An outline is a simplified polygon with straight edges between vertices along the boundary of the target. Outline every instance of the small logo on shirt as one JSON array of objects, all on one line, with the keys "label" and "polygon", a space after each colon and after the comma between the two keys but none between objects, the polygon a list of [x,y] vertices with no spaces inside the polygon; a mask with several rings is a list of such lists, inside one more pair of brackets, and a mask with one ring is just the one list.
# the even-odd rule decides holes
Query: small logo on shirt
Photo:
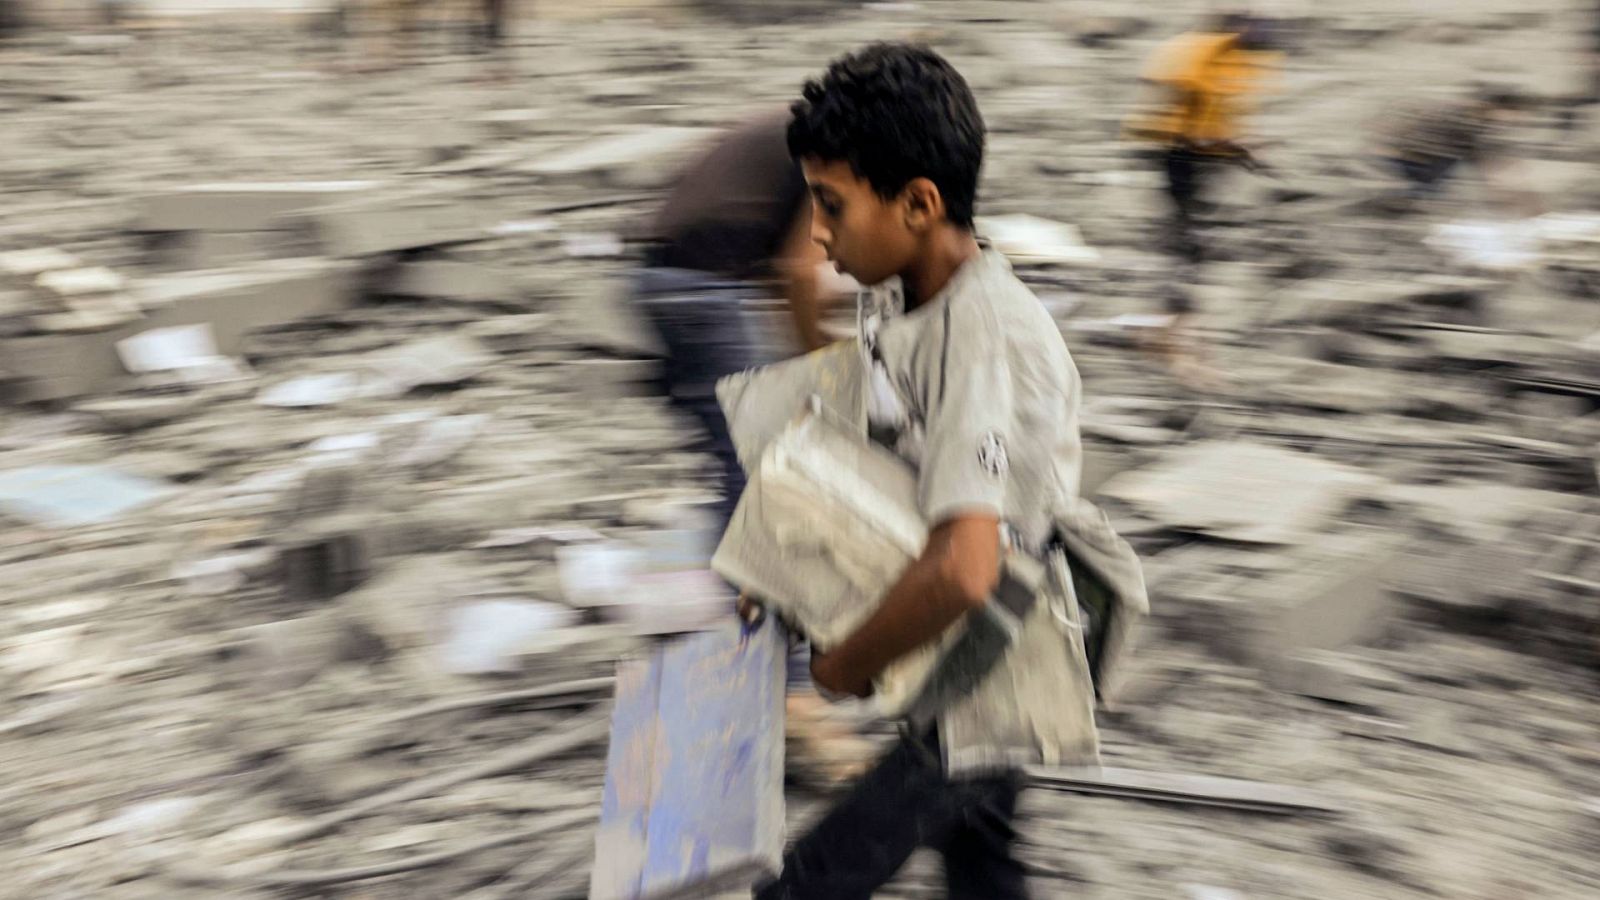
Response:
[{"label": "small logo on shirt", "polygon": [[1004,477],[1008,470],[1008,460],[1005,446],[999,435],[992,431],[985,434],[982,439],[978,451],[978,459],[983,469],[995,477]]}]

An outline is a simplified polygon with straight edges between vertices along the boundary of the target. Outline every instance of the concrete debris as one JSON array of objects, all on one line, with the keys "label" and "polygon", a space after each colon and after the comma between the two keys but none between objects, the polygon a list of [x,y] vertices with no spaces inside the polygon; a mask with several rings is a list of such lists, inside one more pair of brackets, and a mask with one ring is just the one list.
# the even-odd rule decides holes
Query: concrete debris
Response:
[{"label": "concrete debris", "polygon": [[1033,783],[1049,789],[1088,794],[1122,797],[1183,805],[1210,806],[1272,814],[1330,813],[1340,809],[1332,800],[1303,789],[1218,777],[1140,771],[1107,767],[1093,767],[1080,769],[1035,767],[1028,771]]},{"label": "concrete debris", "polygon": [[363,257],[421,248],[463,243],[483,239],[497,222],[504,220],[492,203],[480,201],[449,189],[389,193],[308,209],[293,216],[295,229],[308,232],[317,252],[334,257]]},{"label": "concrete debris", "polygon": [[472,303],[514,305],[524,294],[511,273],[479,264],[455,260],[437,259],[404,264],[388,289],[395,295]]},{"label": "concrete debris", "polygon": [[[822,63],[874,34],[913,35],[946,51],[978,94],[988,128],[979,229],[1005,249],[1063,331],[1085,384],[1083,489],[1136,538],[1154,600],[1138,693],[1097,717],[1108,767],[1065,792],[1037,787],[1022,794],[1018,850],[1038,896],[1576,898],[1594,850],[1594,668],[1599,662],[1600,227],[1596,116],[1573,95],[1581,3],[1466,0],[1446,23],[1417,20],[1423,5],[1355,0],[1307,14],[1269,3],[1289,65],[1250,122],[1273,173],[1218,172],[1197,222],[1204,259],[1192,266],[1165,252],[1165,170],[1116,136],[1150,47],[1215,11],[1197,0],[1146,12],[1115,3],[618,0],[524,4],[495,54],[460,55],[457,4],[419,4],[406,64],[355,75],[375,51],[269,17],[164,16],[268,1],[113,3],[129,17],[112,32],[80,3],[0,2],[7,143],[0,167],[0,724],[8,771],[0,799],[6,896],[183,900],[282,893],[494,899],[582,896],[592,873],[614,662],[727,615],[732,591],[706,569],[705,527],[690,516],[717,471],[689,415],[659,394],[661,342],[630,300],[639,240],[679,163],[747,113],[781,109]],[[1529,110],[1503,127],[1542,200],[1537,218],[1500,217],[1467,165],[1429,197],[1396,202],[1397,181],[1358,155],[1368,121],[1404,86],[1448,92],[1491,73],[1534,86]],[[805,361],[806,385],[778,395],[755,377],[733,398],[738,449],[755,457],[817,393],[831,412],[858,417],[860,357],[844,342]],[[941,895],[943,879],[919,857],[883,894],[916,900]],[[747,305],[773,355],[790,352],[780,306],[754,294]],[[1167,338],[1188,335],[1218,380],[1165,369]],[[812,819],[824,798],[794,780],[783,789],[791,827]],[[828,712],[874,739],[887,735],[866,703]],[[1285,828],[1234,827],[1240,807],[1296,815]],[[771,829],[715,837],[725,847],[775,852]],[[386,23],[376,4],[348,4],[358,29]],[[1236,774],[1244,784],[1159,774],[1201,771]],[[689,678],[677,704],[716,686]],[[847,338],[855,318],[844,310],[828,326]]]},{"label": "concrete debris", "polygon": [[1155,519],[1170,526],[1236,541],[1284,544],[1306,541],[1343,506],[1380,483],[1377,479],[1354,469],[1311,456],[1264,445],[1236,442],[1202,442],[1173,450],[1157,466],[1116,475],[1101,488],[1101,494],[1147,510]]},{"label": "concrete debris", "polygon": [[575,182],[589,186],[628,189],[663,187],[675,174],[679,165],[693,150],[708,143],[714,134],[714,130],[692,127],[655,127],[629,131],[618,134],[590,139],[516,167],[519,172],[546,180]]},{"label": "concrete debris", "polygon": [[408,342],[368,354],[357,361],[360,371],[373,375],[399,395],[419,387],[458,384],[474,377],[490,365],[492,359],[487,350],[474,339],[463,334]]},{"label": "concrete debris", "polygon": [[265,548],[224,553],[175,563],[172,572],[173,578],[183,583],[186,591],[194,595],[219,596],[230,594],[244,587],[251,579],[265,573],[276,561],[276,555]]},{"label": "concrete debris", "polygon": [[135,282],[129,292],[143,313],[131,318],[119,315],[87,333],[33,335],[0,340],[0,357],[21,382],[14,391],[22,400],[44,401],[100,393],[125,385],[128,376],[116,347],[123,340],[157,329],[208,324],[219,355],[238,353],[248,332],[279,325],[310,315],[335,311],[351,301],[352,269],[341,263],[317,260],[284,260],[234,270],[166,276]]},{"label": "concrete debris", "polygon": [[1085,244],[1077,227],[1028,215],[1006,215],[980,218],[977,222],[978,233],[990,240],[993,246],[1018,265],[1085,264],[1098,262],[1101,256],[1092,248]]},{"label": "concrete debris", "polygon": [[292,228],[292,214],[376,191],[382,186],[373,181],[332,181],[325,182],[229,183],[199,184],[150,195],[139,200],[136,227],[145,231],[256,232]]}]

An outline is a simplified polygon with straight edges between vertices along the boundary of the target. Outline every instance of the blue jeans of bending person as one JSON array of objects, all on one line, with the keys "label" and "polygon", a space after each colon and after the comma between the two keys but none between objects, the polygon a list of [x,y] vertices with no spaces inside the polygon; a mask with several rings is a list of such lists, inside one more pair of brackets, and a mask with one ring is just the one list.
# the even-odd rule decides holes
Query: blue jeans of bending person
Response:
[{"label": "blue jeans of bending person", "polygon": [[[762,345],[760,325],[744,304],[759,293],[756,286],[693,270],[658,267],[644,269],[636,276],[634,301],[666,349],[661,375],[662,387],[674,406],[689,414],[701,429],[701,448],[714,458],[718,469],[717,536],[724,532],[747,482],[735,451],[729,428],[715,395],[715,383],[722,378],[772,361],[774,355]],[[791,688],[809,685],[809,654],[798,647],[788,659],[788,680]]]},{"label": "blue jeans of bending person", "polygon": [[712,274],[684,269],[648,268],[636,276],[635,302],[667,350],[660,373],[663,387],[673,405],[692,416],[702,431],[701,445],[717,462],[719,482],[716,509],[719,535],[727,526],[746,482],[725,420],[714,393],[717,380],[766,362],[754,321],[743,304],[753,293],[752,287],[742,282],[720,280]]}]

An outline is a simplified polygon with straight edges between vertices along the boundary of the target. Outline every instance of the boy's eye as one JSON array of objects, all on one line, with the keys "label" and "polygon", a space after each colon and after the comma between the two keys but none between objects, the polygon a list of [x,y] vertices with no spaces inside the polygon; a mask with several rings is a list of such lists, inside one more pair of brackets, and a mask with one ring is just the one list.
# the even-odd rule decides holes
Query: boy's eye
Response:
[{"label": "boy's eye", "polygon": [[837,201],[826,198],[819,198],[818,202],[823,211],[830,217],[837,217],[841,210],[841,206]]}]

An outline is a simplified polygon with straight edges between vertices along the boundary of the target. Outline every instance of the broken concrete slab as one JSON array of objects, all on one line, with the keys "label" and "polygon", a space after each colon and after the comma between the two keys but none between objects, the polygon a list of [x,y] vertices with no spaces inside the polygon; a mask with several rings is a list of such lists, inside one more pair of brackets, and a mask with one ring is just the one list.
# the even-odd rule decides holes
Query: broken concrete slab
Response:
[{"label": "broken concrete slab", "polygon": [[1330,813],[1341,809],[1332,799],[1302,788],[1219,777],[1145,771],[1106,767],[1058,768],[1032,767],[1026,771],[1034,784],[1049,789],[1189,805],[1212,806],[1273,814]]},{"label": "broken concrete slab", "polygon": [[116,349],[118,342],[151,329],[209,323],[219,354],[232,355],[239,351],[244,336],[250,331],[340,309],[354,301],[354,266],[342,262],[304,259],[275,261],[238,269],[164,276],[135,283],[132,290],[146,314],[115,329],[84,334],[62,334],[19,337],[0,341],[0,353],[9,369],[23,381],[16,389],[20,399],[33,401],[57,399],[104,392],[129,381]]},{"label": "broken concrete slab", "polygon": [[359,637],[339,616],[337,610],[327,609],[315,613],[242,628],[232,634],[227,646],[229,667],[238,678],[249,686],[273,691],[292,690],[312,681],[329,667],[342,660],[359,658]]},{"label": "broken concrete slab", "polygon": [[1403,681],[1375,667],[1363,664],[1346,653],[1322,650],[1302,650],[1290,654],[1275,664],[1269,674],[1269,681],[1275,688],[1315,699],[1352,706],[1370,707],[1380,703],[1383,690],[1403,691]]},{"label": "broken concrete slab", "polygon": [[464,334],[452,334],[444,336],[411,341],[363,355],[356,362],[357,372],[368,373],[392,387],[397,395],[421,386],[457,384],[475,377],[493,362],[493,355],[474,339]]},{"label": "broken concrete slab", "polygon": [[[1182,637],[1200,642],[1228,658],[1271,672],[1298,651],[1331,650],[1380,636],[1392,623],[1397,607],[1387,584],[1403,562],[1407,537],[1375,529],[1358,529],[1320,538],[1266,568],[1218,573],[1215,566],[1204,567],[1212,574],[1201,581],[1160,587],[1157,592],[1172,602],[1193,603],[1194,612],[1183,616]],[[1186,559],[1199,566],[1208,548],[1199,546]]]},{"label": "broken concrete slab", "polygon": [[423,260],[402,265],[386,288],[393,295],[486,304],[515,304],[526,297],[526,291],[511,272],[483,264],[454,260]]},{"label": "broken concrete slab", "polygon": [[364,584],[342,596],[338,604],[345,613],[380,640],[390,652],[422,651],[435,643],[450,612],[482,579],[474,570],[449,555],[427,555],[398,559]]},{"label": "broken concrete slab", "polygon": [[641,128],[586,141],[581,144],[540,157],[516,167],[516,171],[550,181],[574,181],[588,185],[627,188],[662,187],[678,170],[679,164],[693,152],[707,144],[717,132],[712,129],[670,126]]},{"label": "broken concrete slab", "polygon": [[495,202],[474,198],[455,188],[378,194],[347,203],[317,207],[288,216],[294,228],[312,239],[318,252],[335,257],[359,257],[480,240],[490,235],[493,227],[504,219]]},{"label": "broken concrete slab", "polygon": [[1256,543],[1296,543],[1307,539],[1345,504],[1382,483],[1375,476],[1307,454],[1261,444],[1233,441],[1205,441],[1178,448],[1151,466],[1119,474],[1102,486],[1101,494],[1139,507],[1166,525],[1228,539]]},{"label": "broken concrete slab", "polygon": [[76,404],[73,408],[77,411],[96,417],[111,429],[121,431],[134,431],[177,419],[194,412],[203,401],[200,397],[191,393],[116,396],[99,398]]},{"label": "broken concrete slab", "polygon": [[314,207],[342,201],[381,190],[381,182],[354,180],[315,182],[249,182],[200,184],[149,195],[138,201],[136,229],[146,231],[254,232],[286,229],[292,225],[291,214]]},{"label": "broken concrete slab", "polygon": [[556,319],[551,313],[528,313],[530,314],[497,316],[470,323],[467,327],[467,333],[495,352],[510,355],[526,354],[537,347],[549,344],[551,340],[548,330],[556,324]]},{"label": "broken concrete slab", "polygon": [[232,267],[261,261],[287,254],[290,246],[281,232],[259,231],[198,231],[181,234],[175,237],[165,255],[167,260],[180,270],[201,270]]}]

